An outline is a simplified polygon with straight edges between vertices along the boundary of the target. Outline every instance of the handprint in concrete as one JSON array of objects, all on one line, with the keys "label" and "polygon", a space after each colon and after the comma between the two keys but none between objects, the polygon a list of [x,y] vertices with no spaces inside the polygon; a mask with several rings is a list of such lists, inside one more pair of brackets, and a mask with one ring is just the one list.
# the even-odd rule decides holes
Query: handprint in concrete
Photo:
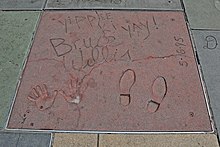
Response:
[{"label": "handprint in concrete", "polygon": [[56,90],[54,91],[52,97],[49,93],[46,85],[44,83],[43,86],[41,86],[37,85],[36,87],[32,89],[31,93],[28,95],[28,99],[31,101],[35,102],[38,109],[41,110],[45,110],[51,107],[53,104],[58,93],[58,91]]},{"label": "handprint in concrete", "polygon": [[79,80],[79,78],[75,77],[72,75],[71,74],[68,87],[69,91],[67,92],[63,91],[65,90],[60,90],[59,92],[68,103],[72,103],[79,104],[81,100],[83,93],[87,87],[87,84],[85,84],[84,85],[83,80]]}]

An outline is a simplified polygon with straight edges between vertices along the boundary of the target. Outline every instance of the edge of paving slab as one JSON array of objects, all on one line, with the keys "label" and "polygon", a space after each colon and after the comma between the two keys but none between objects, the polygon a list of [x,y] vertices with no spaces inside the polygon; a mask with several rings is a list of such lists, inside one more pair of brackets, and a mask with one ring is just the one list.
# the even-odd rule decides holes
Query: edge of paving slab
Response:
[{"label": "edge of paving slab", "polygon": [[186,22],[187,24],[189,35],[191,42],[194,55],[195,60],[196,62],[198,73],[200,80],[203,92],[204,98],[205,98],[206,108],[207,109],[210,120],[210,124],[213,132],[216,132],[215,123],[215,122],[213,118],[213,112],[211,108],[210,102],[207,89],[205,83],[203,76],[201,65],[199,60],[198,55],[197,53],[195,44],[193,34],[189,27],[188,22]]},{"label": "edge of paving slab", "polygon": [[49,147],[53,147],[54,139],[54,133],[50,133],[50,140]]},{"label": "edge of paving slab", "polygon": [[[216,122],[214,118],[215,118],[212,108],[211,101],[210,101],[208,89],[206,84],[205,81],[203,74],[202,65],[200,64],[199,66],[201,74],[202,75],[201,78],[204,85],[204,92],[206,93],[208,106],[210,107],[210,114],[211,112],[210,116],[213,123],[213,128],[214,132],[217,136],[217,137],[220,144],[220,137],[217,130],[218,130],[216,124]],[[204,29],[190,29],[193,30],[190,32],[192,32],[191,35],[195,48],[195,51],[197,47],[196,48],[194,36],[192,31],[196,31],[210,32],[214,31],[212,32],[219,31],[220,33],[220,30],[216,30]],[[197,57],[196,57],[199,62],[200,62],[199,59],[197,52],[197,50],[196,53]]]},{"label": "edge of paving slab", "polygon": [[107,8],[108,7],[104,8],[97,8],[93,7],[95,8],[73,8],[75,9],[71,8],[69,9],[59,8],[55,8],[47,9],[49,8],[44,8],[43,11],[82,11],[93,10],[100,11],[104,10],[115,11],[154,11],[152,12],[156,11],[160,12],[161,11],[170,12],[168,11],[175,12],[184,12],[184,10],[182,9],[165,9],[149,8],[109,8],[111,7]]},{"label": "edge of paving slab", "polygon": [[118,7],[102,7],[104,8],[100,7],[86,7],[76,8],[78,7],[74,8],[57,8],[47,7],[47,4],[45,8],[43,9],[45,10],[59,10],[61,11],[66,10],[70,11],[71,10],[78,10],[76,11],[81,10],[125,10],[134,11],[138,10],[147,11],[183,11],[183,9],[182,8],[176,9],[160,8],[126,8],[120,7],[122,8]]},{"label": "edge of paving slab", "polygon": [[[29,55],[34,42],[37,31],[40,23],[41,17],[43,13],[43,11],[38,11],[37,12],[40,12],[39,13],[39,15],[36,21],[35,28],[35,30],[31,39],[30,40],[30,44],[29,44],[27,52],[25,58],[24,56],[24,61],[22,65],[21,70],[19,74],[19,78],[16,85],[16,89],[14,94],[13,97],[10,107],[10,109],[8,115],[7,120],[5,124],[5,127],[2,129],[7,130],[7,128],[10,118],[15,102],[18,91],[18,89],[20,85],[24,72],[24,70],[26,66]],[[32,11],[35,12],[36,11]]]},{"label": "edge of paving slab", "polygon": [[0,9],[0,13],[2,10],[3,12],[6,11],[11,11],[9,12],[18,11],[39,11],[40,12],[44,9],[42,8],[37,9],[35,8],[8,8],[6,9]]},{"label": "edge of paving slab", "polygon": [[53,147],[54,142],[55,138],[55,133],[51,133],[50,146],[51,147]]},{"label": "edge of paving slab", "polygon": [[216,125],[214,118],[213,112],[212,110],[210,101],[207,89],[203,75],[202,69],[201,67],[200,60],[199,60],[197,52],[194,38],[192,30],[193,30],[190,26],[190,25],[186,12],[185,6],[183,0],[180,0],[183,10],[186,23],[186,24],[188,31],[188,32],[192,46],[194,56],[196,63],[199,76],[205,99],[206,105],[208,112],[210,120],[210,124],[212,128],[212,133],[214,133],[218,136]]},{"label": "edge of paving slab", "polygon": [[220,31],[220,30],[216,29],[204,28],[191,28],[191,26],[188,19],[185,7],[183,0],[180,0],[183,10],[185,18],[186,23],[188,28],[188,33],[189,31],[190,38],[192,45],[194,54],[196,61],[197,66],[200,78],[201,83],[202,85],[203,91],[205,98],[206,103],[209,115],[211,123],[212,131],[212,133],[216,135],[218,140],[219,145],[220,143],[220,137],[217,131],[216,124],[214,117],[214,115],[211,107],[211,103],[209,97],[208,91],[205,82],[202,69],[202,64],[201,66],[200,62],[196,48],[194,36],[192,31],[194,30],[209,31]]},{"label": "edge of paving slab", "polygon": [[135,10],[152,11],[182,11],[184,10],[182,4],[181,5],[182,1],[180,0],[179,0],[180,2],[180,6],[177,8],[169,8],[157,7],[159,8],[154,7],[150,8],[150,7],[143,8],[145,7],[136,8],[138,7],[134,8],[130,7],[123,8],[125,7],[104,7],[100,6],[94,7],[78,7],[80,8],[74,7],[70,8],[60,7],[61,8],[57,7],[49,7],[48,5],[50,0],[46,0],[43,10],[62,10],[60,11],[65,10],[128,10],[132,11]]},{"label": "edge of paving slab", "polygon": [[[28,12],[39,13],[35,23],[33,27],[33,34],[30,38],[29,43],[27,49],[26,55],[25,55],[21,65],[21,67],[18,74],[18,79],[16,80],[14,92],[13,91],[14,95],[13,93],[12,98],[10,101],[8,112],[7,111],[8,116],[6,117],[6,121],[5,121],[0,129],[0,131],[5,131],[6,129],[7,123],[8,125],[8,120],[10,116],[12,107],[13,107],[15,97],[17,92],[18,86],[20,83],[21,77],[23,73],[24,65],[26,63],[26,59],[29,55],[29,52],[31,48],[35,34],[37,30],[38,22],[42,11],[41,11],[35,10],[37,11],[25,11]],[[2,11],[2,13],[6,12],[5,13],[11,12],[13,13],[20,12],[26,12],[24,11],[4,11],[0,10],[0,14]]]},{"label": "edge of paving slab", "polygon": [[213,131],[193,131],[195,132],[187,131],[104,131],[88,130],[76,130],[78,131],[70,130],[41,130],[25,129],[13,129],[5,128],[5,131],[22,132],[42,132],[47,133],[45,132],[52,133],[75,133],[92,134],[215,134],[216,132],[212,130]]}]

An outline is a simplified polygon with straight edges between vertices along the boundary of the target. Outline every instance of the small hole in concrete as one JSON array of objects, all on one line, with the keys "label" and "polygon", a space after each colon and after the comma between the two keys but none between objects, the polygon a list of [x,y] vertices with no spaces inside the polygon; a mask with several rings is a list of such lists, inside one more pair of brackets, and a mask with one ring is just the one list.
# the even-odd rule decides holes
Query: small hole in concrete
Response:
[{"label": "small hole in concrete", "polygon": [[194,117],[194,113],[192,112],[189,113],[191,117]]}]

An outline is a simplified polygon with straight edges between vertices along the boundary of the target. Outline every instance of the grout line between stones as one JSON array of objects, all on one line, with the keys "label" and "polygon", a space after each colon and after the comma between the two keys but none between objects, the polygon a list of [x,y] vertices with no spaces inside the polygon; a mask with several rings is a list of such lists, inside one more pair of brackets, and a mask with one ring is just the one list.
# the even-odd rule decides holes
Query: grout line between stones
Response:
[{"label": "grout line between stones", "polygon": [[100,144],[99,140],[100,142],[99,138],[99,134],[97,134],[97,147],[99,147],[99,142]]},{"label": "grout line between stones", "polygon": [[209,32],[214,31],[220,31],[220,29],[216,29],[206,28],[191,28],[191,30],[205,31],[211,31]]},{"label": "grout line between stones", "polygon": [[6,131],[11,132],[9,131],[20,132],[28,132],[26,133],[30,132],[35,133],[33,132],[38,133],[74,133],[91,134],[132,134],[130,135],[135,134],[145,135],[150,134],[165,134],[163,135],[168,134],[213,134],[213,131],[196,131],[192,132],[188,131],[189,132],[185,131],[150,131],[146,132],[146,131],[129,132],[123,131],[125,132],[107,131],[91,131],[87,130],[83,131],[73,131],[69,130],[71,131],[61,130],[38,130],[22,129],[6,129]]},{"label": "grout line between stones", "polygon": [[185,6],[183,0],[180,0],[182,8],[184,13],[185,21],[189,23],[188,18],[186,12]]},{"label": "grout line between stones", "polygon": [[45,10],[47,5],[48,0],[45,0],[45,2],[43,6],[42,10]]},{"label": "grout line between stones", "polygon": [[2,11],[0,8],[0,13],[1,11],[4,12],[11,12],[16,11],[14,12],[25,11],[38,11],[39,12],[43,10],[41,9],[34,9],[28,8],[30,9],[26,8],[24,9],[20,8],[22,9],[16,8],[18,9],[4,9],[6,10],[2,9]]},{"label": "grout line between stones", "polygon": [[51,135],[49,147],[53,147],[54,140],[55,134],[53,133],[51,133]]},{"label": "grout line between stones", "polygon": [[73,8],[75,9],[71,8],[67,9],[69,8],[47,8],[43,10],[52,11],[85,11],[90,10],[99,11],[103,11],[107,10],[112,11],[147,11],[145,12],[149,11],[162,12],[162,11],[169,12],[183,12],[183,9],[158,9],[154,8],[156,9],[152,8]]}]

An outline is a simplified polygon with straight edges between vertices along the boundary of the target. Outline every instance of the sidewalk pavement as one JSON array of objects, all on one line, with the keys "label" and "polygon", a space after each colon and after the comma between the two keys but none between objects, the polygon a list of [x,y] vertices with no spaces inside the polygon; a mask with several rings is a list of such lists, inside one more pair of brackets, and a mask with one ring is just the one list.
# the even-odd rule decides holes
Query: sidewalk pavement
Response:
[{"label": "sidewalk pavement", "polygon": [[0,5],[0,96],[0,146],[74,146],[78,147],[89,146],[111,147],[122,146],[130,147],[137,146],[156,146],[170,147],[174,146],[219,147],[218,135],[220,128],[219,91],[220,83],[219,78],[220,66],[219,62],[220,36],[220,0],[157,0],[72,0],[25,0],[21,1],[13,0],[1,0]]}]

